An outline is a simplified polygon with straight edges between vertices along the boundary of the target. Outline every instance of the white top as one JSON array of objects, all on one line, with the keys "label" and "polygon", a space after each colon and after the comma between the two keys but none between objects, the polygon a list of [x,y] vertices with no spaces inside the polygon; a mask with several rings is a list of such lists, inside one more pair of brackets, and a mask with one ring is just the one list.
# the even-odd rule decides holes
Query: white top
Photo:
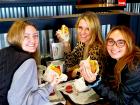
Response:
[{"label": "white top", "polygon": [[51,104],[48,99],[49,94],[53,91],[53,89],[50,85],[46,85],[43,87],[39,87],[38,83],[37,68],[36,63],[34,59],[30,58],[31,59],[26,60],[18,69],[15,73],[13,77],[12,83],[10,89],[9,89],[7,98],[8,98],[9,105],[51,105]]}]

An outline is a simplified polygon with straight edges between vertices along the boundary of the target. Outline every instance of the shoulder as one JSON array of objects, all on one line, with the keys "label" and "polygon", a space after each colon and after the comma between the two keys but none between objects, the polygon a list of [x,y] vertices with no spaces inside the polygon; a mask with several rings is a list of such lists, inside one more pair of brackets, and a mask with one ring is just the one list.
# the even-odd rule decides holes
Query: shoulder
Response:
[{"label": "shoulder", "polygon": [[91,45],[89,51],[92,52],[97,52],[104,53],[105,49],[104,51],[104,46],[101,44],[97,42],[95,42],[95,43]]},{"label": "shoulder", "polygon": [[32,58],[30,58],[26,60],[20,65],[21,66],[17,69],[23,71],[24,71],[28,70],[37,69],[36,61]]},{"label": "shoulder", "polygon": [[90,48],[95,50],[96,49],[102,49],[103,51],[104,45],[98,42],[94,42],[91,46],[90,44]]},{"label": "shoulder", "polygon": [[32,58],[25,60],[20,66],[17,70],[15,74],[16,76],[17,74],[16,78],[18,75],[26,75],[26,76],[36,72],[37,68],[37,66],[35,60]]},{"label": "shoulder", "polygon": [[140,55],[135,55],[133,60],[133,64],[137,67],[140,66]]},{"label": "shoulder", "polygon": [[31,58],[30,58],[26,60],[25,60],[22,65],[30,65],[30,67],[34,65],[36,65],[36,63],[35,59]]},{"label": "shoulder", "polygon": [[5,47],[5,48],[0,49],[0,56],[6,55],[7,51],[8,53],[10,49],[9,47]]},{"label": "shoulder", "polygon": [[30,54],[17,47],[13,46],[8,46],[10,47],[6,47],[0,50],[0,56],[4,57],[2,56],[6,57],[5,56],[13,58],[14,57],[19,58],[17,59],[21,59],[24,58],[22,59],[26,58],[30,58],[32,56]]}]

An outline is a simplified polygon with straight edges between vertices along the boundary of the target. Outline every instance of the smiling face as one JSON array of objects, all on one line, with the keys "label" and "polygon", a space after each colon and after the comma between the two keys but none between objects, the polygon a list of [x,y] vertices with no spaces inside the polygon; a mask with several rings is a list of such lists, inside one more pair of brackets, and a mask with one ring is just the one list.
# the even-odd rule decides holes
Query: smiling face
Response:
[{"label": "smiling face", "polygon": [[114,31],[109,35],[108,39],[113,39],[111,40],[115,41],[114,45],[108,45],[107,43],[106,47],[107,45],[107,50],[110,56],[115,59],[118,60],[123,57],[126,53],[127,51],[127,46],[125,42],[124,46],[119,47],[117,44],[117,43],[121,45],[123,43],[118,42],[123,40],[124,42],[124,38],[122,34],[119,30],[116,30]]},{"label": "smiling face", "polygon": [[85,20],[83,19],[82,18],[79,22],[77,31],[78,35],[78,37],[79,41],[80,41],[86,44],[90,41],[91,37],[91,36],[90,32],[91,34],[89,27],[89,26]]},{"label": "smiling face", "polygon": [[38,46],[39,41],[38,38],[38,32],[37,31],[33,26],[29,25],[25,27],[25,33],[24,33],[22,45],[21,45],[23,50],[29,52],[30,53],[34,53],[36,50]]}]

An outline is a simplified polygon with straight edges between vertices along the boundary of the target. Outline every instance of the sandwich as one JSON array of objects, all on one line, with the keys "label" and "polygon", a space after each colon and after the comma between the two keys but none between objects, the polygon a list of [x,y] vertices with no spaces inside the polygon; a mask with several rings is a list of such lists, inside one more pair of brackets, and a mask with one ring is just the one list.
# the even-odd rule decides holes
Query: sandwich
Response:
[{"label": "sandwich", "polygon": [[60,31],[61,38],[65,40],[63,41],[68,41],[69,39],[69,30],[67,26],[66,25],[62,25]]},{"label": "sandwich", "polygon": [[67,75],[62,72],[60,65],[56,65],[51,63],[47,68],[47,69],[44,74],[43,77],[44,81],[48,81],[48,82],[53,80],[50,80],[50,76],[53,74],[57,74],[54,76],[59,79],[61,80],[59,81],[66,81],[68,77],[67,76]]},{"label": "sandwich", "polygon": [[49,66],[50,70],[52,70],[60,76],[62,72],[61,71],[60,66],[57,66],[52,64]]},{"label": "sandwich", "polygon": [[99,65],[97,61],[98,60],[91,60],[89,56],[87,59],[88,63],[89,62],[91,69],[92,72],[98,74],[99,70]]}]

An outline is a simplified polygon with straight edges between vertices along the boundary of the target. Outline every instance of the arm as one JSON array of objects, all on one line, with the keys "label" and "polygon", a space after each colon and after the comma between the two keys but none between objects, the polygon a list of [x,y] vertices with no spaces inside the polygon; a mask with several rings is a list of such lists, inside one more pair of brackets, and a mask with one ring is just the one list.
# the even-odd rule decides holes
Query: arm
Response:
[{"label": "arm", "polygon": [[107,99],[111,102],[116,103],[118,105],[122,105],[135,104],[137,103],[133,103],[136,101],[136,98],[140,98],[138,96],[140,92],[140,81],[139,83],[140,79],[140,66],[137,70],[129,72],[128,70],[127,74],[125,71],[124,75],[121,76],[123,77],[118,91],[117,92],[112,90],[111,88],[105,85],[103,81],[98,84],[98,85],[92,88],[101,96]]},{"label": "arm", "polygon": [[25,61],[18,69],[15,73],[13,78],[11,86],[8,92],[8,99],[9,105],[43,105],[47,103],[48,105],[49,103],[48,97],[50,93],[50,91],[51,93],[53,89],[50,85],[42,87],[43,88],[39,88],[38,85],[37,69],[36,64],[34,59],[29,59]]},{"label": "arm", "polygon": [[[62,32],[62,30],[64,31],[65,29],[64,28],[66,28],[66,30],[68,30],[68,27],[61,27],[61,29],[59,29],[56,31],[56,36],[57,36],[57,38],[58,38],[59,42],[62,42],[64,46],[63,46],[64,47],[64,52],[66,52],[67,53],[71,51],[71,46],[70,46],[69,38],[71,37],[69,36],[69,31],[66,32],[64,36],[64,32]],[[64,25],[63,25],[64,26]],[[63,29],[62,28],[63,28]],[[66,37],[67,36],[67,37]]]},{"label": "arm", "polygon": [[[110,86],[112,87],[106,85],[103,80],[98,80],[97,75],[91,72],[91,68],[88,62],[86,61],[88,60],[84,60],[80,62],[80,72],[81,74],[87,82],[86,84],[93,88],[97,93],[98,94],[102,97],[109,100],[109,102],[113,102],[113,105],[115,104],[120,105],[130,105],[128,104],[138,105],[136,104],[140,98],[139,94],[140,92],[140,81],[139,83],[140,79],[140,66],[136,68],[138,69],[136,70],[132,70],[130,71],[126,68],[122,71],[121,76],[121,82],[119,88],[119,90],[114,91],[113,86]],[[86,65],[86,68],[83,66]]]},{"label": "arm", "polygon": [[90,57],[90,59],[95,60],[97,60],[99,65],[100,73],[101,75],[102,73],[105,69],[105,65],[107,62],[106,61],[106,57],[103,50],[103,46],[99,45],[101,44],[95,43],[89,50],[89,54],[88,54]]},{"label": "arm", "polygon": [[73,50],[72,52],[66,53],[65,54],[65,62],[67,67],[71,67],[79,64],[80,62],[81,59],[82,61],[84,49],[84,44],[80,42],[78,42],[76,46]]}]

